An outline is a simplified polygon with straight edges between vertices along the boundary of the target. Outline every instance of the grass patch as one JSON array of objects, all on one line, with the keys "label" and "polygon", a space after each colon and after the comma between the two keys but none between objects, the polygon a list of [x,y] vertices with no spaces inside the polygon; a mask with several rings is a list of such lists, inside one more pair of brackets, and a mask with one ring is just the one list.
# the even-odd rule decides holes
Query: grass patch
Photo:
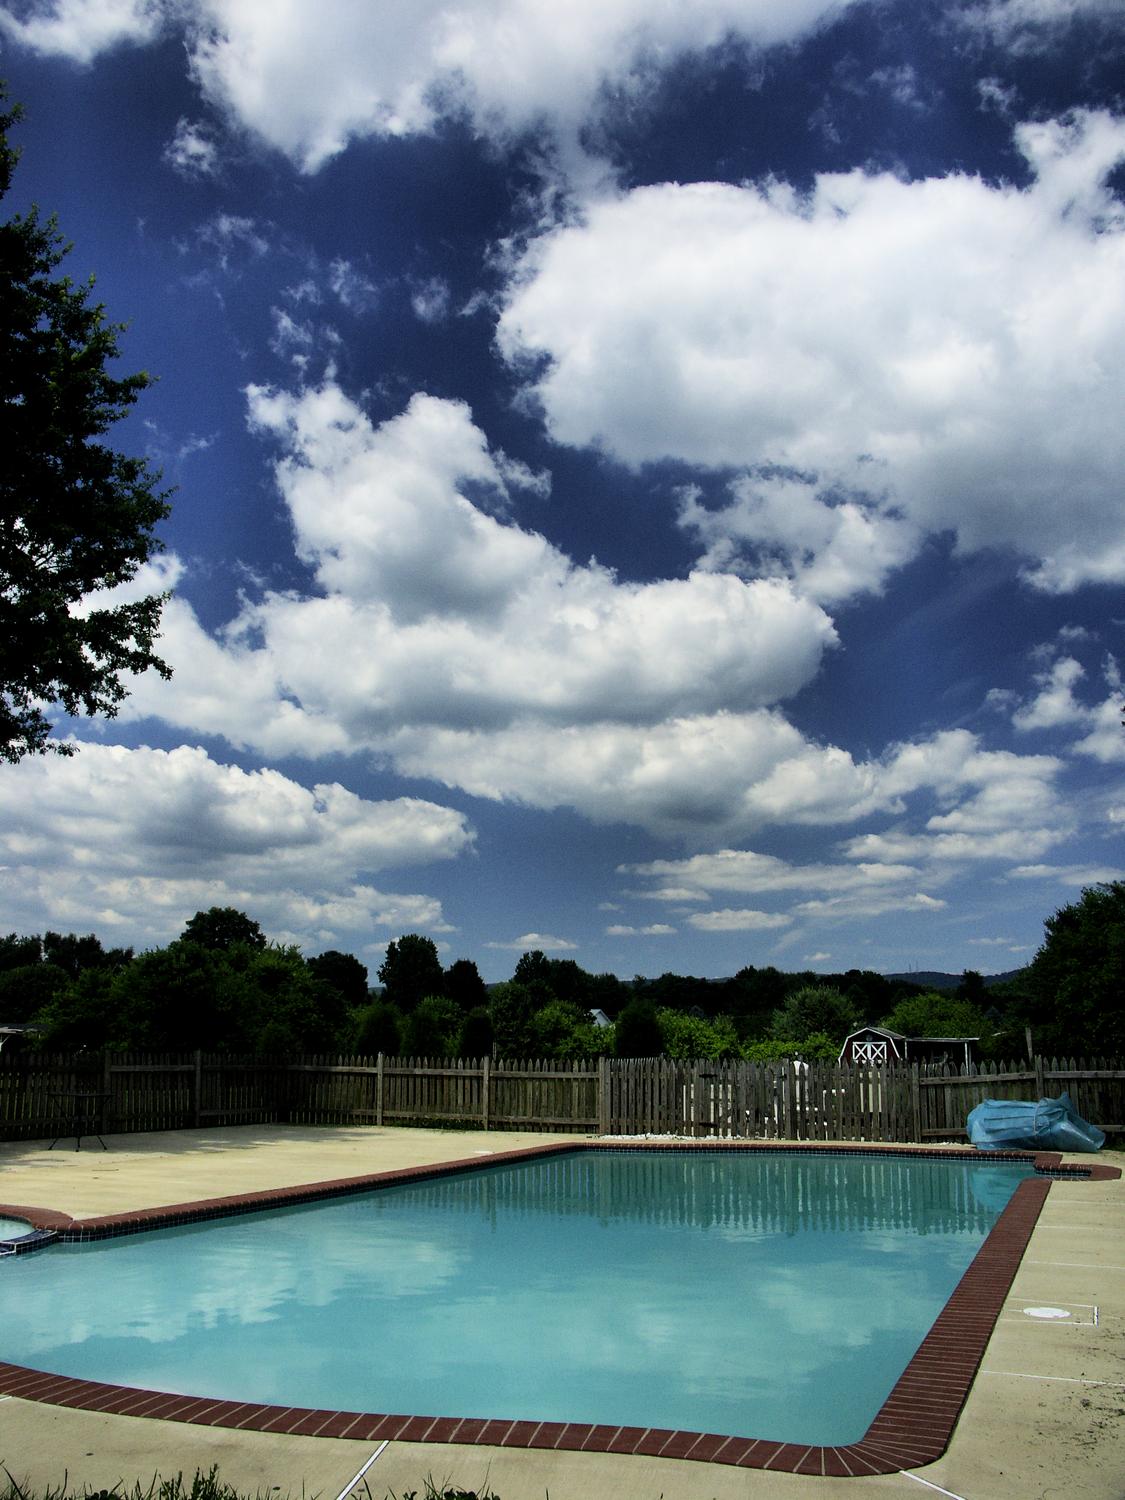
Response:
[{"label": "grass patch", "polygon": [[[277,1488],[256,1491],[253,1497],[239,1492],[234,1487],[219,1479],[217,1464],[206,1473],[197,1470],[190,1482],[185,1482],[182,1472],[171,1479],[161,1479],[155,1475],[147,1487],[138,1482],[128,1485],[122,1480],[110,1489],[71,1486],[65,1474],[61,1484],[37,1491],[18,1481],[6,1468],[2,1470],[5,1482],[0,1483],[0,1500],[278,1500]],[[431,1476],[427,1476],[421,1494],[416,1490],[405,1491],[400,1498],[389,1491],[385,1500],[501,1500],[486,1484],[478,1489],[465,1489],[446,1479],[436,1483]],[[364,1480],[365,1500],[375,1500]],[[303,1500],[317,1500],[317,1497],[303,1497]]]},{"label": "grass patch", "polygon": [[[216,1465],[205,1474],[198,1469],[190,1482],[186,1484],[181,1471],[172,1479],[161,1479],[156,1475],[146,1488],[138,1481],[129,1486],[121,1480],[111,1489],[92,1489],[88,1486],[71,1487],[65,1474],[60,1486],[50,1486],[40,1493],[17,1481],[8,1469],[3,1470],[7,1482],[0,1490],[0,1500],[250,1500],[219,1478]],[[257,1491],[252,1500],[276,1500],[276,1490]]]}]

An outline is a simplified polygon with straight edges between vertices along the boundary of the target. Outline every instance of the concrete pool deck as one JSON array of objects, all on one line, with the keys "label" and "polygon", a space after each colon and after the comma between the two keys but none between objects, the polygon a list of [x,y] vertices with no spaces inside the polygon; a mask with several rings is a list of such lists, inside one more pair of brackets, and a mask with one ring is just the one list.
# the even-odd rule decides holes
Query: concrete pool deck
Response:
[{"label": "concrete pool deck", "polygon": [[[52,1406],[9,1396],[0,1399],[0,1464],[40,1489],[67,1481],[78,1490],[196,1471],[218,1463],[221,1478],[243,1492],[339,1497],[355,1489],[376,1499],[422,1489],[427,1475],[472,1489],[486,1483],[504,1500],[576,1500],[612,1494],[615,1500],[725,1500],[729,1497],[878,1497],[952,1495],[962,1500],[1012,1500],[1066,1493],[1070,1500],[1123,1500],[1125,1483],[1125,1190],[1121,1182],[1055,1181],[1051,1188],[946,1454],[924,1468],[868,1478],[817,1478],[637,1456],[394,1442],[386,1444],[216,1428]],[[0,1202],[59,1211],[79,1219],[487,1155],[569,1139],[555,1134],[459,1132],[386,1128],[329,1129],[279,1126],[108,1137],[109,1150],[46,1148],[46,1142],[0,1143]],[[1082,1165],[1125,1165],[1125,1153],[1066,1158]],[[1052,1306],[1070,1314],[1066,1319],[1035,1319],[1024,1313],[1028,1306]]]}]

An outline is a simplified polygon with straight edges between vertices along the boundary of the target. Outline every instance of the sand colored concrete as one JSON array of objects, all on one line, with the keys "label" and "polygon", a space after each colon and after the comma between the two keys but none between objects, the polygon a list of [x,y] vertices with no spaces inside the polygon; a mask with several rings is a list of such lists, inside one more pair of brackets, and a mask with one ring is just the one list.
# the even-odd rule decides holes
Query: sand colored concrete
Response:
[{"label": "sand colored concrete", "polygon": [[582,1138],[552,1134],[358,1127],[249,1126],[225,1130],[190,1130],[107,1136],[105,1152],[94,1138],[86,1137],[79,1152],[66,1140],[49,1150],[49,1142],[0,1142],[0,1202],[49,1208],[80,1218],[298,1185],[511,1150],[515,1145],[530,1146]]},{"label": "sand colored concrete", "polygon": [[[814,1479],[671,1460],[404,1443],[388,1443],[353,1491],[362,1500],[423,1491],[426,1476],[472,1488],[486,1485],[507,1500],[746,1500],[923,1500],[944,1494],[960,1500],[1122,1500],[1125,1495],[1125,1184],[1055,1182],[946,1455],[922,1470],[867,1479]],[[0,1201],[57,1209],[81,1217],[449,1160],[561,1139],[558,1135],[250,1126],[246,1129],[108,1137],[109,1151],[45,1151],[46,1143],[0,1143]],[[12,1398],[0,1400],[0,1464],[39,1487],[68,1481],[79,1490],[209,1468],[216,1462],[223,1478],[248,1494],[339,1497],[376,1451],[372,1444],[223,1430],[57,1408]],[[1027,1316],[1027,1306],[1063,1307],[1070,1317],[1049,1322]],[[1102,1152],[1098,1160],[1125,1167],[1125,1153]]]}]

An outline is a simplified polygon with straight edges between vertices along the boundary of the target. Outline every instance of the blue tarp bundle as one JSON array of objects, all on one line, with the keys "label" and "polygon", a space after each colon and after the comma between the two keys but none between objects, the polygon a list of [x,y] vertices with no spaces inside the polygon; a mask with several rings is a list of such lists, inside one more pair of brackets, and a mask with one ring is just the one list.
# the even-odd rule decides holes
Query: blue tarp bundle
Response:
[{"label": "blue tarp bundle", "polygon": [[1056,1099],[1041,1098],[1037,1103],[1017,1101],[986,1099],[969,1113],[967,1127],[971,1143],[980,1150],[1026,1149],[1068,1152],[1092,1152],[1101,1149],[1106,1137],[1101,1130],[1085,1121],[1078,1115],[1067,1093]]}]

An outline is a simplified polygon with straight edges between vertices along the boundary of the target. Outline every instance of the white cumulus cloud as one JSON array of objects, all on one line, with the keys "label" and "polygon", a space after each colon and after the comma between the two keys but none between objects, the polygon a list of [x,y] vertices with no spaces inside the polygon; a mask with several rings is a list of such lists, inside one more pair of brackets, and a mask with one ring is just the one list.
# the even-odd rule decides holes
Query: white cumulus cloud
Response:
[{"label": "white cumulus cloud", "polygon": [[751,570],[772,559],[826,600],[874,585],[928,533],[952,532],[961,550],[1001,546],[1023,555],[1036,586],[1055,591],[1125,578],[1125,515],[1119,502],[1125,431],[1119,419],[1125,364],[1125,214],[1105,179],[1125,154],[1125,121],[1102,111],[1015,127],[1015,141],[1034,177],[1028,187],[995,185],[962,173],[916,181],[862,170],[818,176],[807,194],[775,179],[744,187],[715,183],[650,185],[588,204],[584,217],[539,236],[515,266],[498,330],[500,350],[527,378],[526,388],[559,444],[599,446],[632,466],[666,457],[750,471],[733,485],[730,506],[707,515],[689,498],[682,517],[721,566],[747,553]]},{"label": "white cumulus cloud", "polygon": [[776,929],[790,925],[793,919],[790,915],[746,908],[740,909],[725,908],[706,912],[693,913],[687,917],[688,923],[700,931],[713,932],[763,931]]},{"label": "white cumulus cloud", "polygon": [[594,561],[578,566],[540,535],[498,517],[520,487],[541,494],[544,478],[493,452],[464,404],[417,395],[401,415],[376,428],[334,383],[296,394],[253,388],[249,393],[250,422],[279,452],[274,472],[293,524],[297,553],[314,571],[318,590],[250,599],[223,631],[207,633],[183,596],[166,607],[162,650],[176,669],[170,684],[145,676],[134,683],[126,716],[156,715],[186,730],[224,735],[230,742],[268,754],[367,751],[388,757],[399,770],[486,795],[550,807],[568,803],[593,816],[674,828],[760,819],[764,810],[752,784],[773,775],[769,797],[787,798],[795,817],[820,820],[869,796],[866,773],[841,752],[814,748],[771,706],[809,682],[836,636],[827,614],[782,579],[750,580],[708,571],[646,584],[624,583]]},{"label": "white cumulus cloud", "polygon": [[196,0],[191,47],[193,70],[209,100],[309,171],[314,170],[356,138],[405,135],[429,130],[441,113],[468,110],[479,130],[508,135],[546,123],[574,147],[581,122],[594,108],[604,85],[644,78],[684,54],[698,52],[732,39],[749,46],[794,40],[840,7],[829,0],[790,0],[783,8],[767,0],[696,0],[690,8],[669,0],[495,0],[417,0],[408,6],[371,5],[370,0],[325,0],[314,8],[292,0]]},{"label": "white cumulus cloud", "polygon": [[0,31],[19,44],[39,53],[64,56],[83,64],[92,62],[100,53],[123,44],[143,44],[154,38],[162,26],[166,13],[165,0],[44,0],[15,12],[9,7],[0,8]]},{"label": "white cumulus cloud", "polygon": [[195,910],[221,904],[247,909],[272,937],[328,946],[336,934],[357,934],[365,942],[371,926],[420,925],[442,930],[441,903],[426,895],[390,894],[369,884],[376,872],[453,858],[470,850],[474,836],[461,813],[417,798],[366,801],[335,782],[306,788],[274,770],[248,771],[213,761],[203,749],[185,746],[169,751],[85,743],[73,758],[49,757],[0,768],[0,884],[9,921],[37,931],[45,921],[70,929],[104,929],[130,943],[164,942],[175,936]]}]

